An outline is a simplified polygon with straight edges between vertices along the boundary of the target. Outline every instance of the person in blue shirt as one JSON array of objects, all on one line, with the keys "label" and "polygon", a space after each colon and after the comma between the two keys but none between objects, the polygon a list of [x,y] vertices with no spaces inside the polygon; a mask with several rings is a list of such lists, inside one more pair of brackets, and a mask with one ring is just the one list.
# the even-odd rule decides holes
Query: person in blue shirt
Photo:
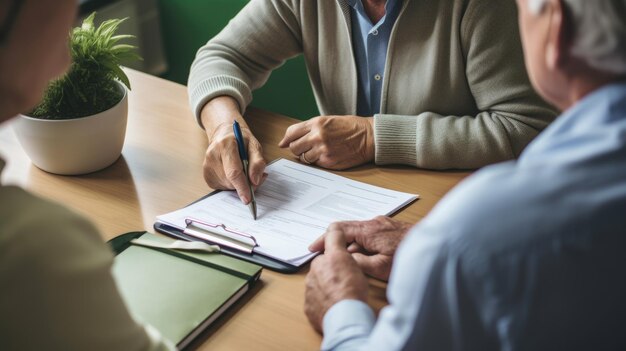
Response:
[{"label": "person in blue shirt", "polygon": [[[463,182],[442,199],[427,217],[409,231],[406,224],[382,217],[367,222],[345,222],[331,225],[325,235],[310,247],[312,251],[325,250],[312,264],[307,280],[305,311],[313,327],[324,333],[323,350],[626,350],[626,109],[626,0],[518,0],[519,18],[527,68],[533,84],[541,95],[563,111],[562,115],[525,150],[519,159],[484,168]],[[389,303],[377,318],[366,303],[368,286],[365,274],[389,280],[387,294]]]}]

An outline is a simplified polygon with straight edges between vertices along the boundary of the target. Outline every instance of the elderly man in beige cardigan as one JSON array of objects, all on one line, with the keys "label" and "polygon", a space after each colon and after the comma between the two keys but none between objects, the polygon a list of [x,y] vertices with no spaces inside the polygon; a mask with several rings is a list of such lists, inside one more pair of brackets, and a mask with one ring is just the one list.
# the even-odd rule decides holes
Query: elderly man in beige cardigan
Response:
[{"label": "elderly man in beige cardigan", "polygon": [[321,116],[290,126],[279,145],[290,149],[301,161],[332,169],[343,169],[374,161],[378,165],[401,164],[430,169],[471,169],[517,157],[528,143],[554,119],[556,113],[534,93],[526,74],[518,33],[514,0],[253,0],[215,37],[199,50],[191,69],[189,91],[191,106],[209,139],[203,175],[211,188],[236,189],[244,204],[251,201],[232,129],[234,119],[241,124],[250,160],[250,181],[257,187],[263,180],[265,164],[260,144],[248,128],[242,115],[252,99],[252,91],[263,85],[271,72],[289,58],[303,54]]}]

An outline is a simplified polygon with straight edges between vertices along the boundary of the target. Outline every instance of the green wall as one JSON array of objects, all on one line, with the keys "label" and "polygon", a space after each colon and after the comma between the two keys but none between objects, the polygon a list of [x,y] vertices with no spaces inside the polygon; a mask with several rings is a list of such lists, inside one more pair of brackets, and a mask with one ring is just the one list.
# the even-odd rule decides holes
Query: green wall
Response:
[{"label": "green wall", "polygon": [[[244,0],[159,0],[161,20],[165,50],[170,69],[163,77],[186,85],[190,66],[199,47],[203,45],[226,25],[248,1]],[[286,62],[283,66],[273,72],[268,82],[260,89],[254,92],[252,105],[268,110],[304,120],[319,114],[316,106],[308,79],[303,58],[299,56]]]}]

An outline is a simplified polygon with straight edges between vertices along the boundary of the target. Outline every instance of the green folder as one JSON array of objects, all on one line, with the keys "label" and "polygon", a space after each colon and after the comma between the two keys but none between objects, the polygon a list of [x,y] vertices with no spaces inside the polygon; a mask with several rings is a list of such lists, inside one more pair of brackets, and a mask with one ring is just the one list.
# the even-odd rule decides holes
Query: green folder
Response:
[{"label": "green folder", "polygon": [[168,244],[172,239],[144,232],[122,234],[109,242],[117,255],[113,268],[113,274],[123,297],[132,314],[140,321],[151,325],[161,332],[163,336],[175,343],[179,349],[185,348],[196,337],[248,291],[259,278],[262,270],[260,266],[217,253],[201,253],[139,246],[131,244],[131,239],[140,238]]}]

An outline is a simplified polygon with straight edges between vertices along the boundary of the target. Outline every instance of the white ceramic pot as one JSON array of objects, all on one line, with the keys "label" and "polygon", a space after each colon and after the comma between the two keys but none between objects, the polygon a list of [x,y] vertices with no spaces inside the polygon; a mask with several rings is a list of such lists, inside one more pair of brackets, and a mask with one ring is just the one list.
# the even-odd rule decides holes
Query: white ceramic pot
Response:
[{"label": "white ceramic pot", "polygon": [[35,166],[47,172],[64,175],[76,175],[94,172],[105,168],[113,163],[120,157],[124,142],[126,130],[128,109],[128,95],[125,87],[120,84],[120,88],[124,93],[122,100],[110,109],[94,115],[74,119],[60,120],[49,120],[30,117],[23,115],[18,116],[13,126],[19,141]]}]

